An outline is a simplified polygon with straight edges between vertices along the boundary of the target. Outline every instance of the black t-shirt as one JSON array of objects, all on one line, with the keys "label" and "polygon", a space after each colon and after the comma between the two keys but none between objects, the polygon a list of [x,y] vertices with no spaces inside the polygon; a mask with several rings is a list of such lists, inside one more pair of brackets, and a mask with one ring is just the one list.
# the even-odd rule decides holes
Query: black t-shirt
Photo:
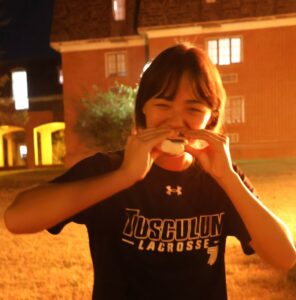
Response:
[{"label": "black t-shirt", "polygon": [[[57,234],[70,221],[86,225],[88,231],[90,248],[94,267],[94,279],[93,300],[120,300],[125,299],[132,300],[159,299],[182,300],[192,299],[201,300],[220,300],[227,299],[224,260],[226,236],[235,236],[239,239],[246,254],[253,254],[253,250],[249,245],[250,237],[240,217],[226,194],[218,184],[196,164],[181,172],[167,171],[154,164],[145,178],[131,187],[95,205],[49,229],[50,233]],[[55,179],[55,183],[78,180],[112,171],[119,167],[123,156],[121,152],[106,154],[97,154],[80,162],[63,175]],[[253,190],[243,174],[239,173],[248,187]]]}]

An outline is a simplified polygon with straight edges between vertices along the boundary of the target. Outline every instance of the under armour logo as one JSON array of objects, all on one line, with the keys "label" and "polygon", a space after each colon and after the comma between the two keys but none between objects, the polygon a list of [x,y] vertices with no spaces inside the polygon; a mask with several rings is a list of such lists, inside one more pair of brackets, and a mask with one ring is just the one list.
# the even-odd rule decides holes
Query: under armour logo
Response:
[{"label": "under armour logo", "polygon": [[168,195],[172,195],[172,193],[176,193],[178,196],[182,195],[182,188],[181,186],[177,186],[175,189],[173,188],[169,185],[167,186],[166,187],[166,194]]}]

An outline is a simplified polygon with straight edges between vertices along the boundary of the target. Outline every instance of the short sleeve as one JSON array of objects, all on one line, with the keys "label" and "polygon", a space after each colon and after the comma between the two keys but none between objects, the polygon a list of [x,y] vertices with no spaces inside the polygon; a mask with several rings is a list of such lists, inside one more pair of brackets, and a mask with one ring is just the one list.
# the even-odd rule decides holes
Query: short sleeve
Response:
[{"label": "short sleeve", "polygon": [[[227,201],[227,213],[228,217],[227,218],[226,227],[227,235],[231,236],[235,236],[240,242],[242,246],[244,253],[248,255],[255,253],[253,249],[250,245],[251,237],[244,223],[236,209],[229,198]],[[256,191],[251,182],[244,173],[238,166],[234,164],[233,167],[237,174],[238,174],[245,185],[258,199],[259,197]]]},{"label": "short sleeve", "polygon": [[250,245],[251,237],[243,221],[235,208],[230,201],[227,205],[226,228],[226,235],[229,236],[233,236],[237,238],[240,242],[243,250],[245,254],[249,255],[254,253],[253,249]]},{"label": "short sleeve", "polygon": [[[100,175],[100,174],[104,174],[118,168],[122,159],[122,153],[119,152],[115,153],[105,154],[99,153],[93,156],[87,158],[79,162],[63,174],[60,176],[49,182],[55,184],[59,184],[69,182],[73,182]],[[64,220],[52,227],[47,229],[51,234],[58,234],[63,228],[67,223],[74,222],[80,224],[85,224],[90,223],[94,216],[98,216],[100,212],[100,205],[98,204],[80,212],[73,216],[69,218]],[[73,199],[74,202],[77,199]]]}]

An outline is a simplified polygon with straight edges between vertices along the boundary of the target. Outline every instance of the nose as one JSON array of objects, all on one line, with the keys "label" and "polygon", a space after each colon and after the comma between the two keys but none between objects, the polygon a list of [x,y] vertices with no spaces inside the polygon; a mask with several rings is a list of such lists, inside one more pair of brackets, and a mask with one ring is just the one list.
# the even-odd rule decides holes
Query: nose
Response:
[{"label": "nose", "polygon": [[175,129],[180,129],[184,128],[186,124],[185,123],[184,119],[182,115],[179,111],[172,111],[169,117],[166,122],[169,127]]}]

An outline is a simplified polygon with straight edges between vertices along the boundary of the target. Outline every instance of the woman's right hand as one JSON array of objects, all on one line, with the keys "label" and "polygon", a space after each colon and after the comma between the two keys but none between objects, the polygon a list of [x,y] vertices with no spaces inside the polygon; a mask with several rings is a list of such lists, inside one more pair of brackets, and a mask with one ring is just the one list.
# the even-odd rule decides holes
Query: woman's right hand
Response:
[{"label": "woman's right hand", "polygon": [[144,178],[151,168],[153,163],[159,156],[162,152],[155,147],[165,139],[174,135],[174,130],[166,128],[150,128],[148,129],[143,129],[132,135],[128,138],[125,150],[124,159],[122,164],[120,168],[128,178],[134,182],[141,180]]}]

